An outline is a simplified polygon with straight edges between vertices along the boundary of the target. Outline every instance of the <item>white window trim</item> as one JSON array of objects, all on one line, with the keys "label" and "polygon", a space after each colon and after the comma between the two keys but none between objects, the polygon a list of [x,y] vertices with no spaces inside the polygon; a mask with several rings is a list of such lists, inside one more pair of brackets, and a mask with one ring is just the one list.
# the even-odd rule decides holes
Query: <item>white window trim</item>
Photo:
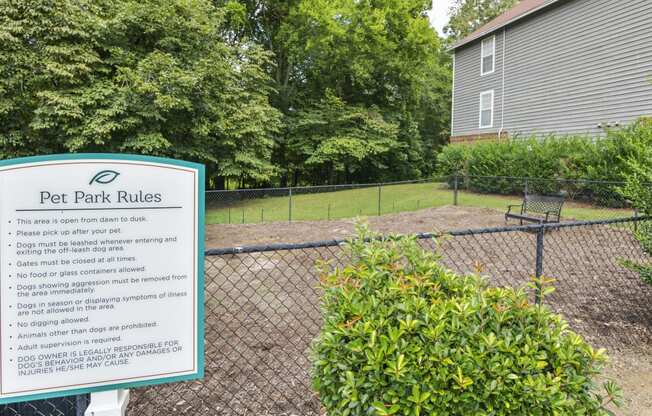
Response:
[{"label": "white window trim", "polygon": [[[493,128],[494,124],[494,111],[495,107],[494,98],[494,90],[487,90],[489,91],[484,91],[480,93],[479,102],[479,128],[484,129]],[[482,110],[483,112],[482,103],[482,97],[490,93],[491,99],[491,121],[489,125],[482,125]]]},{"label": "white window trim", "polygon": [[[481,42],[481,58],[480,62],[481,76],[489,75],[495,73],[496,59],[496,38],[495,34],[490,37],[485,38]],[[489,55],[485,55],[484,47],[485,41],[490,40],[488,39],[492,39],[492,50],[491,54],[492,60],[492,70],[484,73],[484,64],[483,66],[484,58]]]}]

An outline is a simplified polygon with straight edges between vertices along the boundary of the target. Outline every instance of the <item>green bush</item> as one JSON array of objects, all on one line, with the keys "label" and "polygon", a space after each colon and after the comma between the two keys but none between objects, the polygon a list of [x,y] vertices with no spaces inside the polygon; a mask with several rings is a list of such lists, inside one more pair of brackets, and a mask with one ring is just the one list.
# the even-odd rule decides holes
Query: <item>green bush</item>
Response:
[{"label": "green bush", "polygon": [[[648,256],[652,255],[652,222],[648,221],[643,221],[638,224],[638,228],[634,233],[634,237],[638,242],[641,248]],[[652,265],[648,263],[641,263],[627,259],[620,260],[620,264],[624,267],[639,274],[642,280],[647,284],[652,285]]]},{"label": "green bush", "polygon": [[441,153],[438,154],[437,159],[437,163],[438,173],[442,176],[451,177],[458,173],[466,172],[466,166],[469,158],[470,148],[469,146],[461,145],[450,145],[443,148]]},{"label": "green bush", "polygon": [[[489,288],[480,276],[457,276],[440,265],[437,255],[423,250],[414,238],[404,238],[367,242],[370,235],[364,233],[348,245],[353,260],[350,266],[331,271],[324,266],[322,280],[325,292],[323,301],[324,327],[313,348],[313,381],[327,414],[337,416],[372,415],[418,416],[423,415],[607,415],[601,395],[594,392],[593,377],[597,375],[606,359],[603,351],[595,351],[578,335],[570,331],[563,319],[546,308],[530,304],[524,290]],[[612,383],[606,383],[608,400],[618,402],[618,388]]]},{"label": "green bush", "polygon": [[[516,138],[508,141],[479,143],[474,145],[449,145],[442,149],[437,159],[438,174],[442,176],[451,176],[456,174],[470,177],[464,182],[468,189],[476,192],[504,194],[518,194],[523,192],[523,183],[519,181],[489,177],[522,177],[547,179],[538,183],[538,192],[551,193],[569,185],[565,184],[556,185],[551,179],[583,179],[595,181],[625,181],[632,173],[631,161],[641,161],[641,155],[652,146],[652,118],[643,118],[625,128],[609,131],[606,138],[598,139],[587,137],[556,137],[520,139]],[[577,198],[599,203],[606,206],[622,206],[625,201],[616,185],[609,185],[587,182],[578,187],[572,185],[568,192]]]},{"label": "green bush", "polygon": [[[621,191],[622,196],[632,201],[633,205],[642,212],[645,216],[652,216],[652,147],[646,147],[637,149],[637,158],[629,161],[629,167],[632,173],[626,177],[626,184]],[[638,224],[638,228],[634,234],[640,245],[642,250],[648,255],[652,255],[652,222],[648,221],[644,221]],[[640,274],[641,278],[652,286],[652,266],[648,263],[638,263],[624,259],[621,263],[626,267]]]}]

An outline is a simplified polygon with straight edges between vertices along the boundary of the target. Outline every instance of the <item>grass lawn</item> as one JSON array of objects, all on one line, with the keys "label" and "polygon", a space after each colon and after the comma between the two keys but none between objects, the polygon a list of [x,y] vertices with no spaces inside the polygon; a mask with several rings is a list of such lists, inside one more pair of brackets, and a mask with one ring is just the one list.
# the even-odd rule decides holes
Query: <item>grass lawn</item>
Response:
[{"label": "grass lawn", "polygon": [[[350,218],[358,216],[373,216],[379,214],[379,189],[375,187],[323,193],[292,195],[292,220],[320,220]],[[410,211],[453,204],[453,192],[444,183],[420,183],[383,186],[380,192],[380,215]],[[289,196],[253,199],[231,203],[227,206],[213,207],[207,203],[206,220],[208,224],[223,223],[257,223],[289,220]],[[624,209],[610,209],[569,202],[564,207],[561,217],[582,220],[592,220],[624,217],[632,215],[632,211]],[[508,204],[521,204],[521,197],[480,194],[460,191],[458,197],[458,205],[494,209],[504,212]]]}]

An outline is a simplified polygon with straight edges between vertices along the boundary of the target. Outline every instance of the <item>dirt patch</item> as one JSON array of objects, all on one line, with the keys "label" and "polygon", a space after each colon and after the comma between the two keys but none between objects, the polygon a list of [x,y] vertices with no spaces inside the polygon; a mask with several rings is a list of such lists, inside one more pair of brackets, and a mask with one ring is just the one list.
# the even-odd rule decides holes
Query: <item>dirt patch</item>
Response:
[{"label": "dirt patch", "polygon": [[622,409],[611,408],[617,415],[630,416],[648,416],[652,415],[652,354],[634,353],[621,352],[610,354],[610,362],[604,373],[604,379],[615,381],[622,388],[625,393],[624,398],[624,405]]},{"label": "dirt patch", "polygon": [[[234,416],[254,415],[283,416],[319,416],[320,402],[311,389],[309,349],[321,326],[318,279],[314,265],[319,260],[330,260],[334,266],[349,262],[340,246],[210,256],[206,259],[206,376],[201,382],[174,384],[134,390],[129,412],[145,416],[169,415]],[[626,407],[614,413],[625,416],[652,416],[652,287],[644,284],[639,276],[621,266],[620,259],[648,260],[627,227],[601,225],[549,231],[545,235],[543,272],[557,280],[557,290],[545,302],[566,317],[572,328],[597,347],[607,347],[612,358],[604,377],[613,379],[624,388]],[[493,285],[523,287],[534,272],[536,253],[536,234],[511,231],[498,234],[465,235],[438,241],[443,263],[457,272],[466,273],[480,268]],[[343,238],[352,235],[355,221],[320,221],[253,225],[216,225],[208,227],[207,246],[215,248],[260,244],[301,242]],[[494,210],[454,207],[442,208],[369,218],[372,228],[385,233],[411,233],[505,225],[502,213]],[[435,250],[437,244],[431,240],[421,240],[424,248]]]},{"label": "dirt patch", "polygon": [[[222,248],[238,246],[271,244],[280,243],[295,243],[347,238],[353,234],[356,222],[355,218],[335,221],[319,221],[281,222],[262,224],[244,224],[240,225],[216,224],[206,226],[206,248]],[[451,230],[489,227],[505,225],[504,215],[500,211],[489,209],[453,206],[438,207],[418,211],[364,218],[369,224],[372,229],[382,233],[395,233],[406,234],[422,232],[441,232]]]}]

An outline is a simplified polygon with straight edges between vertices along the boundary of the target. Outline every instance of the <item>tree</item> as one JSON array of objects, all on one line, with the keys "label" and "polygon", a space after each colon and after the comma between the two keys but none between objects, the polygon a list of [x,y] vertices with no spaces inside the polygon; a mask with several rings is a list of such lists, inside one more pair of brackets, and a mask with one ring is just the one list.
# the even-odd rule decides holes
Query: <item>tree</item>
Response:
[{"label": "tree", "polygon": [[301,171],[313,177],[322,177],[329,184],[350,183],[355,178],[375,178],[378,171],[386,167],[385,161],[389,154],[406,151],[398,142],[398,124],[386,122],[377,109],[356,105],[349,105],[328,91],[324,99],[290,117],[288,125],[289,133],[288,153],[286,157],[290,164],[289,168],[295,173],[293,180],[295,186]]},{"label": "tree", "polygon": [[450,20],[444,31],[452,42],[463,38],[511,8],[519,2],[519,0],[455,0],[449,11]]},{"label": "tree", "polygon": [[[424,149],[434,148],[447,134],[449,122],[450,94],[450,62],[435,31],[429,26],[427,15],[430,5],[429,0],[380,0],[355,2],[344,0],[300,0],[279,2],[274,0],[247,0],[239,3],[246,5],[246,23],[237,36],[252,38],[275,55],[268,70],[275,83],[271,103],[286,115],[286,128],[278,137],[274,160],[278,166],[287,168],[282,176],[282,184],[290,177],[301,176],[307,183],[320,183],[325,176],[307,174],[313,167],[303,149],[290,148],[301,141],[291,136],[296,130],[290,124],[311,125],[309,120],[304,124],[297,118],[314,115],[314,111],[335,97],[341,101],[338,111],[353,110],[352,114],[340,114],[341,118],[354,117],[362,108],[381,117],[385,123],[395,124],[399,131],[392,147],[403,149],[386,158],[382,169],[370,164],[365,171],[377,176],[343,175],[354,181],[383,178],[388,179],[420,176],[428,172],[431,166],[424,158]],[[306,157],[303,161],[293,159],[302,154]]]},{"label": "tree", "polygon": [[[207,163],[213,186],[223,186],[225,179],[237,180],[241,185],[286,184],[289,178],[300,178],[303,183],[413,178],[432,172],[434,150],[447,137],[450,114],[450,60],[427,17],[431,0],[221,0],[7,0],[0,3],[0,158],[59,152],[126,152],[176,157]],[[343,120],[356,120],[362,123],[354,135],[366,152],[361,159],[357,147],[342,147],[326,156],[325,147],[315,146],[316,155],[305,153],[305,137],[319,138],[319,143],[339,143],[354,130]],[[333,129],[323,129],[311,121],[317,116],[334,121]],[[332,175],[324,176],[317,160],[332,162]],[[381,148],[377,148],[380,130],[386,133]]]},{"label": "tree", "polygon": [[[425,1],[388,0],[360,2],[321,0],[300,2],[290,13],[288,21],[281,34],[301,77],[295,101],[298,105],[312,105],[330,91],[345,103],[355,107],[371,108],[387,122],[398,125],[398,134],[391,138],[396,142],[390,147],[401,150],[388,153],[382,165],[376,157],[373,163],[366,166],[365,172],[374,174],[347,176],[352,181],[409,178],[421,176],[424,172],[423,143],[419,126],[422,116],[419,111],[425,95],[436,87],[434,75],[441,64],[439,39],[426,18],[429,2]],[[344,105],[341,110],[350,108]]]},{"label": "tree", "polygon": [[245,178],[258,181],[268,180],[276,173],[271,161],[273,136],[279,127],[279,113],[268,104],[269,80],[262,68],[268,59],[267,53],[255,45],[226,41],[223,36],[224,11],[203,0],[76,0],[58,0],[54,1],[27,0],[19,2],[1,2],[0,10],[0,156],[4,158],[43,153],[96,151],[137,153],[183,158],[207,163],[214,178]]}]

